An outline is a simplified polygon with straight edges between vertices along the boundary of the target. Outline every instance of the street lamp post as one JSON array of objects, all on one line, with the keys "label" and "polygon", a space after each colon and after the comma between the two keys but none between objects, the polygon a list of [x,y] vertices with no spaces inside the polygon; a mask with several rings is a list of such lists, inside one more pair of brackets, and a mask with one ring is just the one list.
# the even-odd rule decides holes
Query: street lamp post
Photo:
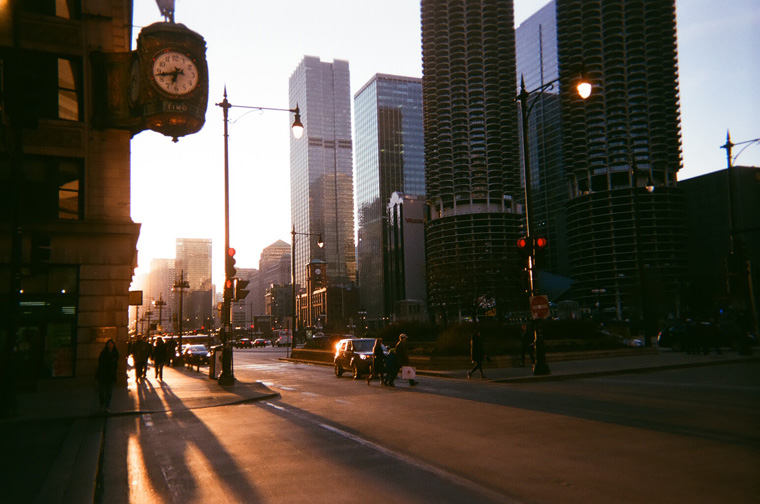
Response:
[{"label": "street lamp post", "polygon": [[[530,159],[529,126],[528,122],[530,114],[538,100],[547,90],[553,88],[555,84],[559,82],[559,78],[550,81],[531,91],[526,90],[524,76],[521,76],[521,87],[516,99],[520,104],[522,133],[523,167],[525,190],[525,233],[529,242],[535,238],[531,235],[531,211],[532,191]],[[534,334],[534,346],[536,357],[536,363],[534,367],[534,375],[547,375],[551,373],[547,363],[543,339],[541,331],[536,329],[536,324],[531,324]],[[535,248],[531,242],[527,256],[528,264],[529,298],[529,303],[536,293],[536,288],[534,275],[535,259]],[[576,91],[583,100],[590,96],[592,86],[585,77],[582,69]]]},{"label": "street lamp post", "polygon": [[324,244],[321,233],[317,233],[295,232],[295,226],[293,223],[291,231],[291,275],[292,305],[291,338],[290,353],[287,357],[289,358],[295,349],[296,343],[297,316],[296,303],[296,281],[295,258],[295,252],[296,236],[317,236],[317,244],[319,248],[322,248]]},{"label": "street lamp post", "polygon": [[[636,260],[639,289],[640,318],[642,322],[644,335],[644,342],[647,347],[651,346],[651,320],[647,297],[648,289],[648,284],[643,259],[643,242],[641,230],[640,215],[640,206],[638,186],[639,170],[634,158],[631,156],[631,166],[633,179],[632,186],[634,198],[634,222],[636,241]],[[651,178],[651,172],[645,189],[650,193],[654,190],[654,183]]]},{"label": "street lamp post", "polygon": [[151,335],[151,318],[153,314],[153,313],[150,308],[146,311],[145,316],[147,320],[147,337],[148,341],[150,341]]},{"label": "street lamp post", "polygon": [[178,347],[180,351],[180,355],[178,359],[174,360],[175,365],[182,365],[184,358],[181,351],[182,349],[182,336],[183,330],[182,326],[183,322],[183,298],[184,290],[190,287],[189,283],[184,276],[184,270],[181,270],[181,275],[179,281],[175,282],[173,286],[174,290],[179,289],[180,294],[179,299],[179,313],[177,318],[178,326],[176,329],[178,333]]},{"label": "street lamp post", "polygon": [[[736,255],[740,255],[739,259],[744,263],[742,266],[744,270],[740,273],[746,278],[748,293],[748,303],[751,311],[754,334],[759,334],[758,316],[755,303],[754,290],[752,282],[751,265],[749,260],[739,254],[735,227],[737,218],[735,214],[735,209],[734,202],[736,198],[735,191],[736,191],[733,173],[733,163],[744,150],[750,146],[756,144],[760,144],[760,138],[735,143],[731,142],[730,133],[727,130],[726,143],[719,147],[726,150],[727,164],[728,200],[729,240],[729,252],[728,257],[732,266],[736,266]],[[740,145],[744,145],[735,156],[732,153],[732,148]],[[732,285],[728,281],[727,286]]]},{"label": "street lamp post", "polygon": [[159,331],[161,331],[162,323],[162,312],[163,308],[166,304],[166,300],[163,300],[162,293],[161,293],[158,301],[154,301],[153,304],[157,307],[159,311],[159,315],[158,324]]},{"label": "street lamp post", "polygon": [[[292,126],[293,135],[297,139],[301,138],[304,128],[300,116],[300,111],[298,105],[293,109],[274,108],[254,106],[236,105],[232,104],[227,100],[226,85],[224,89],[223,101],[215,104],[223,109],[224,134],[224,206],[225,256],[226,260],[230,260],[228,253],[230,249],[229,222],[229,172],[228,139],[229,109],[233,107],[257,110],[283,111],[296,114]],[[222,322],[222,341],[223,345],[222,362],[222,371],[218,380],[219,385],[225,386],[234,384],[235,380],[232,368],[232,349],[230,345],[231,325],[231,309],[232,297],[226,294],[223,299]],[[229,277],[229,268],[225,267],[225,288],[234,280]]]}]

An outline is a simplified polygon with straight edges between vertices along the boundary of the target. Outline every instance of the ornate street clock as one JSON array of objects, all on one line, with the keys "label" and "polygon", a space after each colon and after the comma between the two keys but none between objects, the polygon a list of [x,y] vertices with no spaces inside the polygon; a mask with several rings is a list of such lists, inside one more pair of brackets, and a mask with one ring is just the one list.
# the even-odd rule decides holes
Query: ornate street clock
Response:
[{"label": "ornate street clock", "polygon": [[171,137],[176,141],[178,137],[194,133],[200,130],[204,124],[208,100],[208,66],[205,58],[206,46],[203,37],[181,24],[159,22],[144,28],[138,36],[136,54],[132,64],[128,94],[129,103],[133,114],[142,116],[143,126]]}]

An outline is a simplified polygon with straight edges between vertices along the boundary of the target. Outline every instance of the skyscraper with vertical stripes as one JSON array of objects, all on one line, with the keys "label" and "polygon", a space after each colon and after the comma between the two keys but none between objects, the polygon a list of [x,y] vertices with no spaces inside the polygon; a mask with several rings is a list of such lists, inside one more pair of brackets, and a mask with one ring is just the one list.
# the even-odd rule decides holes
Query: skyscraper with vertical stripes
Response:
[{"label": "skyscraper with vertical stripes", "polygon": [[[311,261],[320,260],[326,263],[326,285],[350,288],[356,283],[356,266],[354,228],[353,174],[351,122],[351,106],[349,65],[347,61],[322,62],[318,57],[306,56],[295,69],[289,80],[289,107],[299,106],[305,130],[303,138],[297,139],[291,136],[290,154],[291,158],[291,217],[296,232],[295,255],[296,288],[306,286],[306,267]],[[321,234],[324,244],[323,248],[317,247],[317,237]],[[308,233],[313,236],[304,236],[299,233]]]}]

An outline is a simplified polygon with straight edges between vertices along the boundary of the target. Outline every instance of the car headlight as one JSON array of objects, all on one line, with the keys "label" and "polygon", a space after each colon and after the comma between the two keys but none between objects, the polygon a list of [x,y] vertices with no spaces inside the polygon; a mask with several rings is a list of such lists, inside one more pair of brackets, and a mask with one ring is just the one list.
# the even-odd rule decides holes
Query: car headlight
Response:
[{"label": "car headlight", "polygon": [[370,358],[370,356],[366,355],[360,355],[360,357],[362,360],[366,360]]}]

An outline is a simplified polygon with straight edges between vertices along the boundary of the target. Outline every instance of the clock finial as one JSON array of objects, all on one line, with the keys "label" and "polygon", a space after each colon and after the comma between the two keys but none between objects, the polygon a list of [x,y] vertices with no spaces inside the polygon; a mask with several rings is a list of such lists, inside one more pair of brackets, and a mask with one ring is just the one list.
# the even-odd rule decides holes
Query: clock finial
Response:
[{"label": "clock finial", "polygon": [[164,18],[166,22],[174,23],[175,0],[156,0],[159,9],[161,14]]}]

